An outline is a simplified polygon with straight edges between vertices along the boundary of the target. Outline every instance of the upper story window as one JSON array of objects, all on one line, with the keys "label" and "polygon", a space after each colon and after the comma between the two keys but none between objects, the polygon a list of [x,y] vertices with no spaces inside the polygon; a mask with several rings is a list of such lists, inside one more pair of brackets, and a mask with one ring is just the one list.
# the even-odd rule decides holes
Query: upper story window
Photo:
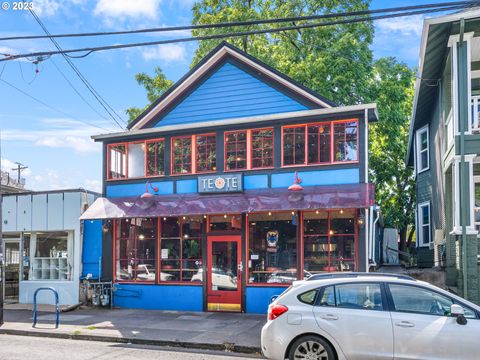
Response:
[{"label": "upper story window", "polygon": [[252,153],[251,158],[252,158],[251,167],[252,169],[273,167],[273,154],[274,150],[273,146],[274,142],[273,137],[273,129],[272,128],[268,129],[252,130],[251,133],[251,139],[252,144],[251,149]]},{"label": "upper story window", "polygon": [[424,171],[429,169],[429,140],[428,125],[416,131],[416,165],[417,173]]},{"label": "upper story window", "polygon": [[431,232],[430,227],[431,229],[430,212],[430,202],[425,202],[418,205],[418,219],[419,233],[418,231],[419,237],[419,246],[429,245],[431,238]]},{"label": "upper story window", "polygon": [[225,133],[225,171],[238,170],[242,170],[247,168],[247,133],[246,129],[241,131],[229,132]]},{"label": "upper story window", "polygon": [[304,165],[357,161],[358,159],[358,121],[354,120],[347,121],[327,122],[322,123],[305,125],[291,126],[287,126],[282,129],[283,137],[283,166]]},{"label": "upper story window", "polygon": [[207,135],[199,135],[195,137],[196,147],[196,173],[205,172],[211,172],[216,170],[216,134],[209,134]]},{"label": "upper story window", "polygon": [[172,138],[172,174],[187,174],[192,173],[192,139],[189,135],[188,137],[184,137]]},{"label": "upper story window", "polygon": [[155,139],[136,142],[125,143],[108,145],[107,150],[107,179],[112,180],[118,179],[133,178],[156,176],[161,176],[165,174],[164,168],[165,158],[165,144],[163,139]]},{"label": "upper story window", "polygon": [[224,137],[225,143],[225,171],[259,169],[270,168],[274,166],[274,132],[273,128],[262,128],[264,129],[241,130],[240,131],[226,132]]}]

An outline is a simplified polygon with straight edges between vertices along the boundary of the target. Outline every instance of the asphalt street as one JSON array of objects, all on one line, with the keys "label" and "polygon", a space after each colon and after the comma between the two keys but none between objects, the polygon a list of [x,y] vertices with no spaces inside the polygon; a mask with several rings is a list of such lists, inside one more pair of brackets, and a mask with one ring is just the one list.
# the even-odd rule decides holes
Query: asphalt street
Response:
[{"label": "asphalt street", "polygon": [[254,359],[256,357],[220,352],[211,352],[199,350],[192,350],[180,348],[169,348],[102,342],[47,338],[6,335],[0,335],[0,360],[50,360],[63,359],[73,360],[108,359],[122,360],[131,359],[144,359],[201,360],[205,359],[218,360],[231,360]]}]

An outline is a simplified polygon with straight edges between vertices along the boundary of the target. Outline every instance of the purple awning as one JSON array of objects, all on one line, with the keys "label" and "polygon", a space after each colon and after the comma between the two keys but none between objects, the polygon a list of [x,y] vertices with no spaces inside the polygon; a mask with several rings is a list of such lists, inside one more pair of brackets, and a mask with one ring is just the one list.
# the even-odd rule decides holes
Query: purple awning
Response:
[{"label": "purple awning", "polygon": [[353,185],[319,186],[305,187],[302,191],[294,192],[283,189],[276,189],[254,190],[236,194],[214,194],[156,195],[150,198],[143,199],[139,197],[99,198],[83,213],[80,219],[99,219],[145,217],[217,214],[265,211],[350,208],[365,208],[374,204],[374,188],[372,184],[355,184]]}]

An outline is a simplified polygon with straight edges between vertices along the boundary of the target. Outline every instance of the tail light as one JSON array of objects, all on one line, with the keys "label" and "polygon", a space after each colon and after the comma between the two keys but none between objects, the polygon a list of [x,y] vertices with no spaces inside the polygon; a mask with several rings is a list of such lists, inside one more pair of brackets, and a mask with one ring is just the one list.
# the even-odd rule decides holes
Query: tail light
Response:
[{"label": "tail light", "polygon": [[277,318],[283,314],[288,311],[288,307],[279,304],[275,304],[275,305],[270,306],[268,312],[268,320],[273,320]]}]

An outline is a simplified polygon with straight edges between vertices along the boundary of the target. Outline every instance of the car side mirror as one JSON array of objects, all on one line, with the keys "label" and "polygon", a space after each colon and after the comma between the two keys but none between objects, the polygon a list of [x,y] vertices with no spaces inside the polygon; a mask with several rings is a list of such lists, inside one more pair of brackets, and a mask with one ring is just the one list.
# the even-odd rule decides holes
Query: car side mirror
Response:
[{"label": "car side mirror", "polygon": [[450,309],[450,313],[452,317],[456,318],[457,323],[460,325],[465,325],[467,324],[467,320],[464,315],[464,311],[463,307],[457,304],[453,304]]}]

